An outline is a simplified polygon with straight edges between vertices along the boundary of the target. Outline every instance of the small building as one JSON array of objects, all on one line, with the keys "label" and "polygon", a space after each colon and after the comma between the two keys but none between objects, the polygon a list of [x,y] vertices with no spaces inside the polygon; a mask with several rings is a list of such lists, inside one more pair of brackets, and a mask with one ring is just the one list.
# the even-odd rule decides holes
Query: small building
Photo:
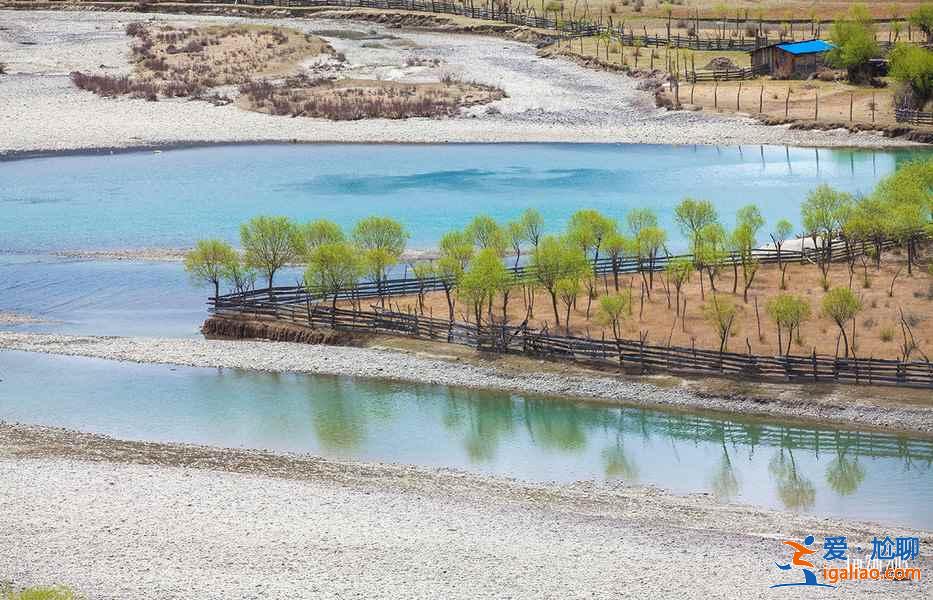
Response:
[{"label": "small building", "polygon": [[798,42],[779,43],[753,50],[751,54],[751,61],[752,67],[759,68],[764,73],[769,74],[778,79],[803,79],[811,75],[824,66],[826,53],[835,48],[833,44],[817,39]]}]

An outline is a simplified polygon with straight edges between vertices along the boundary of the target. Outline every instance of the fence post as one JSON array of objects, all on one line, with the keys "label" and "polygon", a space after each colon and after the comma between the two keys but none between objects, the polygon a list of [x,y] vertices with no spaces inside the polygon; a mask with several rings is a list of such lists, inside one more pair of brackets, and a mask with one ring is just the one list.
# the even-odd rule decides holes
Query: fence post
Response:
[{"label": "fence post", "polygon": [[815,347],[812,352],[812,370],[813,374],[814,382],[818,382],[817,360],[816,358]]}]

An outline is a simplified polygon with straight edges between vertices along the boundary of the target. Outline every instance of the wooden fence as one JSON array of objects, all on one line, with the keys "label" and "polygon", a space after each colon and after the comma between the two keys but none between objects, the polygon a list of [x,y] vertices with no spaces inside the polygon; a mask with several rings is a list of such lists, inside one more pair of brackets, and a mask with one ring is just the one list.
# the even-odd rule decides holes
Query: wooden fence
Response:
[{"label": "wooden fence", "polygon": [[895,111],[896,121],[902,123],[933,125],[933,113],[929,112],[924,112],[907,108],[896,108]]},{"label": "wooden fence", "polygon": [[612,340],[554,335],[522,325],[517,327],[506,325],[483,326],[428,317],[414,313],[390,312],[373,307],[370,311],[333,308],[315,303],[306,295],[303,306],[283,297],[282,301],[264,299],[232,301],[214,299],[211,311],[218,316],[292,323],[303,326],[324,327],[353,332],[393,335],[465,345],[479,350],[574,361],[606,366],[613,365],[625,371],[642,374],[667,373],[733,377],[745,380],[780,381],[808,383],[840,383],[933,388],[933,364],[926,362],[907,362],[898,360],[843,358],[815,354],[807,355],[766,356],[671,346],[658,346],[631,340]]},{"label": "wooden fence", "polygon": [[757,66],[739,69],[733,69],[706,71],[695,71],[686,73],[686,82],[693,83],[707,81],[733,81],[753,79],[760,75],[769,72],[766,64]]},{"label": "wooden fence", "polygon": [[[360,282],[351,289],[342,290],[337,295],[337,300],[352,300],[409,295],[444,290],[446,282],[442,277],[431,277],[420,279],[405,277],[376,282],[368,281]],[[679,259],[694,261],[693,254],[657,256],[653,258],[621,257],[617,258],[601,257],[593,262],[594,273],[598,275],[630,275],[645,272],[660,272],[665,270],[670,262]],[[282,286],[234,293],[220,296],[217,300],[223,303],[254,302],[259,301],[278,303],[304,303],[310,294],[304,286]],[[832,260],[839,261],[862,254],[861,246],[837,239],[833,241],[830,251]],[[786,262],[817,262],[818,251],[812,248],[801,251],[782,250],[780,260]],[[762,264],[775,264],[779,262],[777,249],[757,249],[753,251],[753,258]],[[533,279],[534,273],[531,266],[509,267],[517,283]],[[740,259],[734,255],[729,255],[721,266],[740,264]],[[883,249],[895,246],[895,241],[887,240],[881,244]],[[310,298],[315,301],[322,300],[323,295],[311,293]]]}]

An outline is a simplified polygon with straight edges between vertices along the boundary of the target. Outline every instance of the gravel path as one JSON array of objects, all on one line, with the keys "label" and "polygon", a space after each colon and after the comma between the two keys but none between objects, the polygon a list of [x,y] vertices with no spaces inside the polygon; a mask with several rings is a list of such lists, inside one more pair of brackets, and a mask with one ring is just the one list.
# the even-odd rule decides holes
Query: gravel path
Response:
[{"label": "gravel path", "polygon": [[[275,117],[202,102],[164,100],[155,103],[128,99],[108,100],[74,88],[67,74],[73,70],[98,71],[113,74],[128,72],[128,39],[123,32],[127,21],[152,18],[183,25],[243,21],[233,18],[114,13],[0,10],[0,55],[9,66],[10,75],[0,76],[0,153],[129,147],[181,143],[272,141],[333,142],[611,142],[697,144],[778,144],[828,146],[888,146],[903,143],[870,133],[792,131],[784,127],[764,127],[751,119],[657,110],[649,94],[636,90],[637,81],[622,75],[583,69],[568,61],[538,58],[531,45],[488,37],[388,30],[373,25],[329,20],[284,19],[265,22],[324,32],[324,37],[348,57],[354,75],[414,81],[447,73],[504,88],[509,97],[492,105],[499,114],[487,114],[486,107],[477,107],[454,119],[374,120],[343,122]],[[395,35],[380,48],[364,47],[365,41],[331,35],[335,28]],[[440,67],[404,66],[408,57],[443,60]]]},{"label": "gravel path", "polygon": [[635,405],[709,409],[741,413],[800,418],[868,427],[933,433],[933,405],[879,404],[870,395],[860,399],[815,393],[807,388],[784,386],[784,393],[768,398],[749,398],[738,395],[702,395],[687,390],[605,376],[564,374],[538,369],[475,365],[455,357],[441,357],[373,348],[307,345],[280,342],[81,336],[0,332],[0,349],[7,349],[147,363],[174,364],[201,367],[239,368],[273,372],[297,372],[385,379],[601,400]]},{"label": "gravel path", "polygon": [[[826,535],[844,535],[863,544],[881,532],[880,527],[718,504],[703,496],[677,497],[649,488],[529,485],[508,480],[398,466],[324,461],[320,459],[245,451],[123,441],[50,429],[0,424],[0,553],[0,573],[18,585],[65,583],[95,599],[124,598],[626,598],[776,598],[769,585],[801,578],[778,570],[773,562],[789,557],[781,541],[813,534],[821,542]],[[847,597],[920,598],[929,583],[848,583]],[[929,532],[896,533],[921,536],[920,567],[929,570]],[[782,593],[781,598],[811,596]]]}]

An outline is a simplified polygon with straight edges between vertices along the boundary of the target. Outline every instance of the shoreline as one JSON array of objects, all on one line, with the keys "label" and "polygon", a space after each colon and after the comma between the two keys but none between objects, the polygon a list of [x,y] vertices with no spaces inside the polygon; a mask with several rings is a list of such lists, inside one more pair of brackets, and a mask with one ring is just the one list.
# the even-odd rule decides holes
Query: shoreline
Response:
[{"label": "shoreline", "polygon": [[[66,157],[86,157],[146,153],[155,153],[175,151],[247,146],[289,146],[390,145],[411,146],[527,145],[620,146],[717,146],[721,147],[762,146],[843,150],[860,152],[933,149],[931,145],[918,142],[871,145],[814,145],[789,143],[736,143],[698,142],[649,142],[607,141],[558,141],[536,140],[518,141],[508,140],[472,141],[421,141],[353,140],[345,141],[331,140],[267,139],[259,138],[254,140],[202,140],[169,142],[137,145],[38,149],[34,150],[0,150],[0,163],[36,159]],[[768,127],[787,127],[784,125],[774,125]]]},{"label": "shoreline", "polygon": [[[885,137],[879,132],[817,131],[795,130],[789,125],[766,126],[749,116],[658,110],[651,93],[638,89],[640,80],[625,75],[585,69],[568,59],[539,58],[533,44],[472,33],[447,33],[415,28],[388,28],[381,23],[323,18],[206,16],[189,14],[0,9],[9,19],[11,35],[0,39],[0,53],[8,57],[10,71],[0,88],[0,119],[18,120],[21,126],[0,136],[0,161],[80,153],[95,154],[237,144],[355,143],[441,144],[458,143],[556,143],[714,145],[781,145],[814,148],[857,148],[880,149],[924,147],[921,143]],[[179,24],[228,23],[276,24],[318,34],[347,55],[350,67],[345,73],[405,82],[439,75],[404,65],[411,56],[441,60],[440,71],[504,89],[508,97],[488,105],[495,110],[469,109],[450,119],[429,119],[337,121],[279,117],[181,99],[165,99],[155,102],[127,99],[106,99],[75,89],[66,74],[70,70],[97,72],[103,64],[107,73],[129,71],[124,23],[143,19]],[[377,30],[409,44],[376,51],[364,47],[361,41],[331,36],[318,30],[338,26],[361,31]]]},{"label": "shoreline", "polygon": [[494,362],[468,349],[400,341],[392,348],[392,339],[378,339],[370,347],[313,345],[285,342],[212,340],[177,338],[139,338],[0,332],[0,349],[143,363],[341,376],[492,390],[669,410],[691,410],[710,411],[735,416],[794,420],[838,427],[901,432],[924,437],[933,437],[933,405],[912,390],[867,388],[843,386],[788,384],[761,384],[754,387],[739,381],[682,379],[668,376],[630,377],[527,358],[500,357]]},{"label": "shoreline", "polygon": [[[651,487],[583,482],[567,485],[542,484],[454,471],[205,446],[128,441],[68,430],[0,423],[0,475],[11,484],[0,488],[0,532],[17,552],[0,552],[0,570],[17,585],[63,583],[90,597],[179,598],[190,594],[191,584],[210,572],[212,585],[202,598],[281,597],[441,597],[452,598],[551,597],[574,598],[673,595],[690,600],[759,596],[770,584],[790,580],[771,564],[784,555],[782,540],[842,535],[864,542],[884,532],[918,536],[922,545],[933,541],[933,532],[867,522],[764,509],[736,503],[719,503],[705,494],[676,495]],[[913,598],[923,588],[917,583],[864,582],[857,585],[860,593]],[[915,565],[930,569],[930,558],[921,551]]]}]

